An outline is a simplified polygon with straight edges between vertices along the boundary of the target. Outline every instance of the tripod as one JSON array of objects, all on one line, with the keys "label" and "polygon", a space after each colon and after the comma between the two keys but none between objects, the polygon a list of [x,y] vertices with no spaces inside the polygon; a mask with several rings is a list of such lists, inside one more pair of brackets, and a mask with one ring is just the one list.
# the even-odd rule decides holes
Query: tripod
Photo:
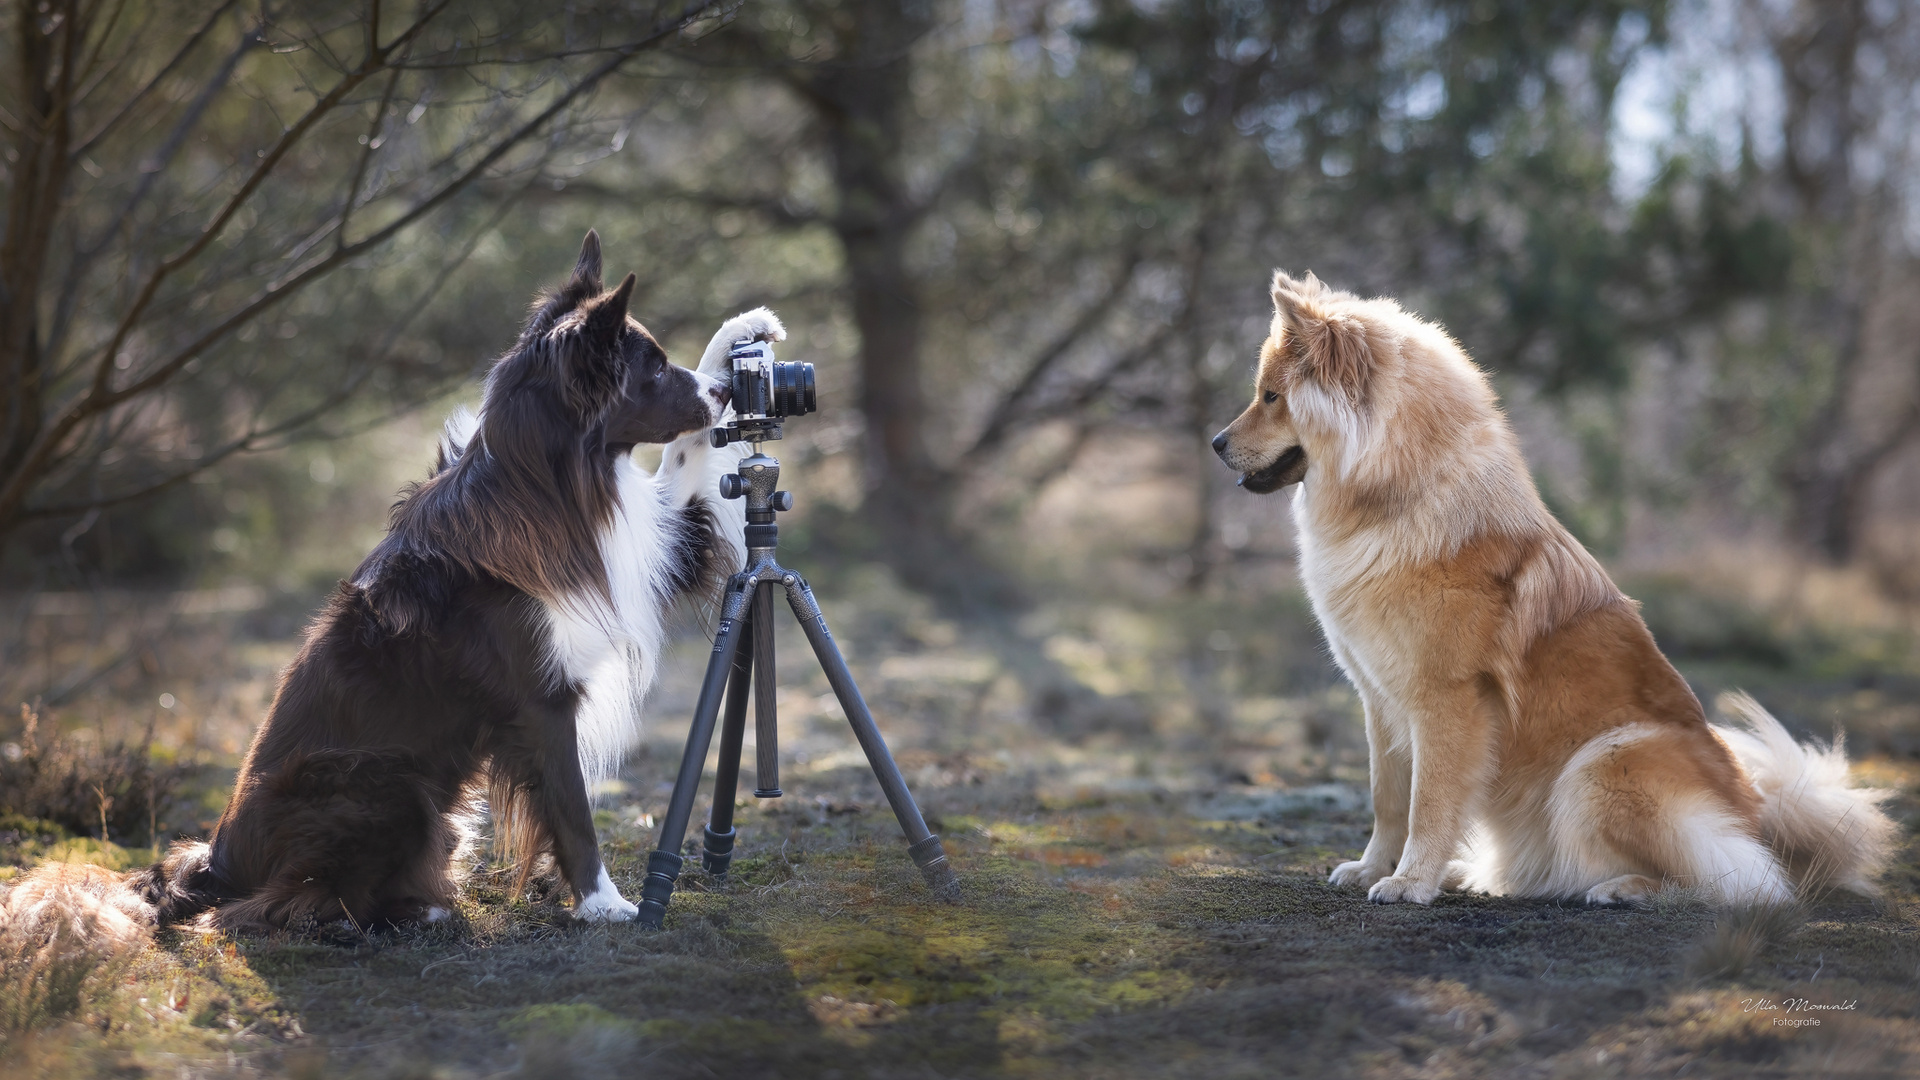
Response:
[{"label": "tripod", "polygon": [[774,512],[792,509],[791,493],[777,490],[780,461],[761,452],[756,439],[756,452],[720,481],[722,497],[747,499],[747,567],[730,578],[725,588],[714,642],[669,806],[648,864],[638,916],[641,925],[659,929],[685,859],[680,855],[724,693],[725,707],[712,811],[704,833],[702,863],[707,872],[719,878],[728,873],[736,837],[733,818],[749,684],[753,690],[756,732],[756,798],[779,798],[772,590],[781,586],[909,842],[908,851],[934,894],[946,900],[958,900],[959,886],[937,835],[931,833],[827,628],[823,614],[805,580],[775,561],[778,532]]}]

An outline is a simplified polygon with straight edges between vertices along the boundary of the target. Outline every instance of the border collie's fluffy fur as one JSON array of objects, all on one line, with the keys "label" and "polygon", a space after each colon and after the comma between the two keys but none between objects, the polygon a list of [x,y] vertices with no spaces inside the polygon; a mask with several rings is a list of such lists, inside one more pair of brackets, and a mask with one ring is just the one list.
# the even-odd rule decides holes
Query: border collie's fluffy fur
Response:
[{"label": "border collie's fluffy fur", "polygon": [[1361,858],[1335,868],[1331,881],[1368,889],[1372,901],[1429,903],[1446,887],[1607,903],[1640,898],[1669,884],[1689,885],[1734,903],[1774,903],[1831,886],[1871,893],[1894,829],[1872,793],[1849,787],[1843,747],[1798,744],[1752,699],[1736,694],[1724,706],[1747,730],[1710,725],[1690,688],[1660,653],[1637,610],[1596,561],[1547,511],[1484,375],[1446,333],[1385,299],[1366,300],[1278,273],[1271,284],[1276,313],[1261,355],[1254,401],[1213,443],[1247,489],[1264,494],[1298,482],[1293,501],[1303,582],[1334,654],[1364,703],[1375,811],[1375,831]]},{"label": "border collie's fluffy fur", "polygon": [[[671,365],[649,333],[626,313],[635,278],[604,289],[598,238],[590,232],[570,280],[538,301],[515,347],[492,367],[479,413],[454,417],[432,476],[407,490],[393,510],[390,532],[319,613],[244,761],[231,801],[208,843],[177,843],[163,862],[130,878],[162,924],[197,916],[214,927],[288,927],[350,919],[359,926],[441,918],[457,895],[456,863],[481,792],[524,877],[536,858],[548,854],[572,890],[578,917],[625,920],[636,914],[602,868],[590,811],[589,784],[609,773],[636,730],[637,708],[653,680],[668,611],[681,596],[705,593],[739,561],[740,510],[715,498],[718,476],[732,469],[742,451],[710,449],[705,436],[727,404],[723,370],[731,341],[785,337],[779,322],[762,308],[723,325],[697,373]],[[656,475],[641,470],[628,452],[639,442],[670,443]]]}]

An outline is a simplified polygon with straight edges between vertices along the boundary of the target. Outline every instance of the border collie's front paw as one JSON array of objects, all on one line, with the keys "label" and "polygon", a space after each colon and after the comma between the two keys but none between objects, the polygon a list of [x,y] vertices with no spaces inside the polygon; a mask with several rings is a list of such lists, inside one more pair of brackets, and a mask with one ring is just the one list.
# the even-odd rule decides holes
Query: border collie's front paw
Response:
[{"label": "border collie's front paw", "polygon": [[1395,875],[1381,879],[1370,889],[1368,896],[1370,902],[1383,904],[1402,903],[1414,903],[1429,906],[1441,892],[1440,885]]},{"label": "border collie's front paw", "polygon": [[577,920],[592,922],[622,922],[634,920],[638,912],[638,906],[622,898],[603,866],[595,890],[577,902],[574,909],[574,916]]},{"label": "border collie's front paw", "polygon": [[1376,867],[1364,861],[1350,861],[1339,865],[1330,873],[1329,882],[1337,887],[1354,886],[1367,889],[1391,873],[1391,867]]},{"label": "border collie's front paw", "polygon": [[779,342],[785,340],[786,332],[779,318],[769,309],[760,307],[736,316],[726,321],[715,334],[703,354],[698,371],[716,377],[730,372],[729,354],[732,345],[743,340]]},{"label": "border collie's front paw", "polygon": [[574,914],[578,920],[590,922],[628,922],[637,917],[638,909],[636,905],[616,895],[610,900],[603,900],[597,896],[589,898],[576,907]]}]

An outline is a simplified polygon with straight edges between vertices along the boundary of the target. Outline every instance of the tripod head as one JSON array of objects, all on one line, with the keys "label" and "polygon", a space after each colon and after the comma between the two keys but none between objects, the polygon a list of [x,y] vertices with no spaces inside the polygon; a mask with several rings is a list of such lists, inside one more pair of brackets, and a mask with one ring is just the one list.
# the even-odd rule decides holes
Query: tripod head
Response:
[{"label": "tripod head", "polygon": [[[745,543],[750,555],[760,552],[770,553],[777,545],[778,534],[774,514],[793,509],[792,492],[777,490],[781,466],[779,460],[760,451],[760,439],[755,438],[755,453],[741,461],[737,472],[721,476],[719,491],[724,499],[746,498],[747,512]],[[727,428],[714,429],[716,440]]]}]

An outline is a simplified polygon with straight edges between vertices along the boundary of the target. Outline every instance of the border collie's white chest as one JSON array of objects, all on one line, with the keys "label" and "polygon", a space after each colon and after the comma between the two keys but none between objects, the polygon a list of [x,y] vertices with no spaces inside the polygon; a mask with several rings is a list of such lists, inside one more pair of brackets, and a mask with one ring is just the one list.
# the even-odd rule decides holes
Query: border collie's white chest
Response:
[{"label": "border collie's white chest", "polygon": [[613,774],[623,753],[639,735],[638,711],[653,682],[665,635],[663,612],[670,590],[669,571],[677,524],[656,479],[633,461],[631,455],[621,455],[615,464],[619,502],[598,541],[612,601],[590,590],[544,604],[550,639],[549,659],[555,678],[581,688],[583,697],[576,716],[576,735],[582,771],[590,787]]}]

